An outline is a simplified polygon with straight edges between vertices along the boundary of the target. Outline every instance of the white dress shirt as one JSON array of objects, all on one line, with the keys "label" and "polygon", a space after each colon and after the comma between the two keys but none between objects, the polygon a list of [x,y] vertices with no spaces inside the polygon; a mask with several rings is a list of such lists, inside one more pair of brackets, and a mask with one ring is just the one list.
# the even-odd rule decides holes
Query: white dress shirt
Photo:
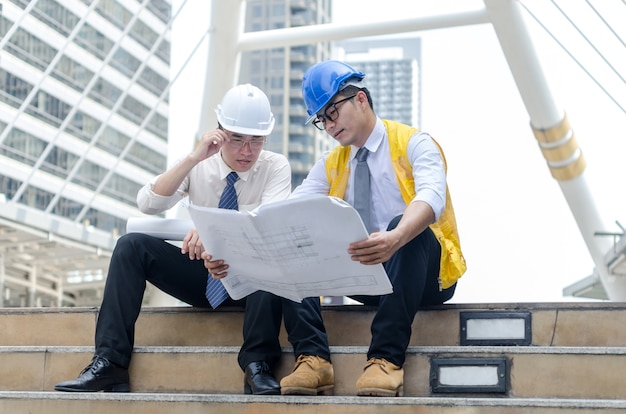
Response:
[{"label": "white dress shirt", "polygon": [[[372,231],[386,230],[391,220],[405,211],[406,205],[402,197],[391,158],[387,132],[382,121],[378,118],[375,127],[364,145],[370,152],[367,161],[371,177],[371,195],[372,199],[371,208]],[[444,210],[446,197],[446,176],[442,157],[436,145],[428,133],[418,132],[411,137],[407,148],[408,158],[412,166],[416,195],[412,201],[422,201],[430,205],[437,220]],[[318,194],[328,195],[330,190],[325,167],[326,153],[313,167],[304,182],[295,189],[291,197],[298,197],[307,195]],[[354,206],[354,173],[357,161],[355,157],[359,148],[352,146],[349,160],[350,174],[344,200]]]},{"label": "white dress shirt", "polygon": [[[173,195],[165,196],[154,193],[153,186],[159,176],[155,177],[138,191],[137,203],[140,210],[146,214],[158,214],[171,208],[188,195],[190,204],[208,207],[217,207],[222,193],[226,185],[226,176],[233,170],[224,163],[220,152],[197,164],[190,172]],[[291,190],[291,172],[289,163],[285,156],[273,152],[262,150],[257,161],[251,169],[246,172],[239,172],[240,179],[234,184],[238,197],[239,211],[250,211],[262,204],[287,199]]]}]

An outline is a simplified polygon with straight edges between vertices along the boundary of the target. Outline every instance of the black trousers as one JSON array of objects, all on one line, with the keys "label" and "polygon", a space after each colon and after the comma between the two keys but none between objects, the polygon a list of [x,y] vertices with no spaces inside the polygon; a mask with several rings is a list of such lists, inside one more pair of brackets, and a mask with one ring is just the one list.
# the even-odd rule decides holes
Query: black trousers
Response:
[{"label": "black trousers", "polygon": [[[440,291],[438,279],[440,267],[441,246],[431,230],[427,229],[400,249],[383,265],[393,287],[393,293],[380,296],[350,296],[354,299],[366,305],[377,306],[377,310],[371,325],[372,338],[367,358],[384,358],[399,366],[403,366],[411,335],[411,327],[415,316],[420,306],[424,306],[441,304],[453,297],[456,285]],[[388,226],[389,230],[395,228],[400,220],[401,216],[397,216]]]},{"label": "black trousers", "polygon": [[[208,272],[201,260],[191,260],[180,252],[180,248],[160,239],[138,233],[129,233],[119,239],[113,252],[105,287],[104,295],[96,326],[95,341],[95,353],[125,367],[129,367],[134,341],[135,324],[140,312],[147,281],[179,300],[196,307],[211,308],[205,294]],[[278,337],[282,318],[296,357],[302,354],[319,356],[330,361],[330,354],[327,336],[323,323],[319,298],[307,298],[300,304],[264,291],[258,291],[239,301],[229,299],[220,306],[244,306],[243,342],[238,358],[239,365],[243,370],[250,362],[265,361],[273,368],[282,356]]]}]

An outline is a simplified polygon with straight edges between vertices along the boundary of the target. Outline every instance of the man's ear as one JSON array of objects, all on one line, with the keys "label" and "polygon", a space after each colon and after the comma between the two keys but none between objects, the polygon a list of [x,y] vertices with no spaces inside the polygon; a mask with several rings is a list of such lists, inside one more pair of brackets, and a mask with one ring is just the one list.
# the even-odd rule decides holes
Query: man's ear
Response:
[{"label": "man's ear", "polygon": [[369,105],[367,98],[367,96],[365,92],[361,90],[359,90],[355,98],[357,99],[360,105],[364,104]]},{"label": "man's ear", "polygon": [[365,92],[361,90],[357,93],[356,99],[358,100],[359,105],[363,111],[367,111],[370,107],[370,105],[366,92]]}]

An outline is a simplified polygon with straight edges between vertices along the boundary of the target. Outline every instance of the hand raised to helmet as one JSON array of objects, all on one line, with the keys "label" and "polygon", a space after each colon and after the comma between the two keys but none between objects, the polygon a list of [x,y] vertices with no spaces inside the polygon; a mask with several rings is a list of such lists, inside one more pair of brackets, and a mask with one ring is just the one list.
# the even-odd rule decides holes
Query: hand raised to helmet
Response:
[{"label": "hand raised to helmet", "polygon": [[219,152],[221,147],[228,139],[228,135],[222,129],[217,129],[203,133],[197,145],[192,154],[192,155],[198,162],[206,159]]}]

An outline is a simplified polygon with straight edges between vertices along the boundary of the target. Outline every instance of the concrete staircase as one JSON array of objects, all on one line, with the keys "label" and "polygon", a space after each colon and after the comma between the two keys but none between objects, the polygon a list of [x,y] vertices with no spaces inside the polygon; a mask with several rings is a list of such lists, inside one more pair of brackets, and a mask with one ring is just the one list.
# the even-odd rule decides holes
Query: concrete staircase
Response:
[{"label": "concrete staircase", "polygon": [[[355,383],[364,365],[370,337],[369,328],[374,312],[363,306],[326,307],[324,313],[335,371],[335,396],[329,397],[243,396],[243,377],[236,360],[241,339],[242,313],[239,309],[224,309],[214,312],[190,308],[144,308],[137,325],[136,346],[130,370],[132,392],[128,394],[104,393],[59,393],[52,389],[57,382],[75,377],[92,357],[97,308],[0,308],[0,413],[56,414],[129,412],[134,413],[336,413],[584,413],[617,413],[626,409],[626,303],[489,304],[449,305],[425,309],[418,313],[405,367],[404,398],[355,397]],[[290,372],[295,358],[283,331],[284,358],[276,374],[279,379]]]}]

